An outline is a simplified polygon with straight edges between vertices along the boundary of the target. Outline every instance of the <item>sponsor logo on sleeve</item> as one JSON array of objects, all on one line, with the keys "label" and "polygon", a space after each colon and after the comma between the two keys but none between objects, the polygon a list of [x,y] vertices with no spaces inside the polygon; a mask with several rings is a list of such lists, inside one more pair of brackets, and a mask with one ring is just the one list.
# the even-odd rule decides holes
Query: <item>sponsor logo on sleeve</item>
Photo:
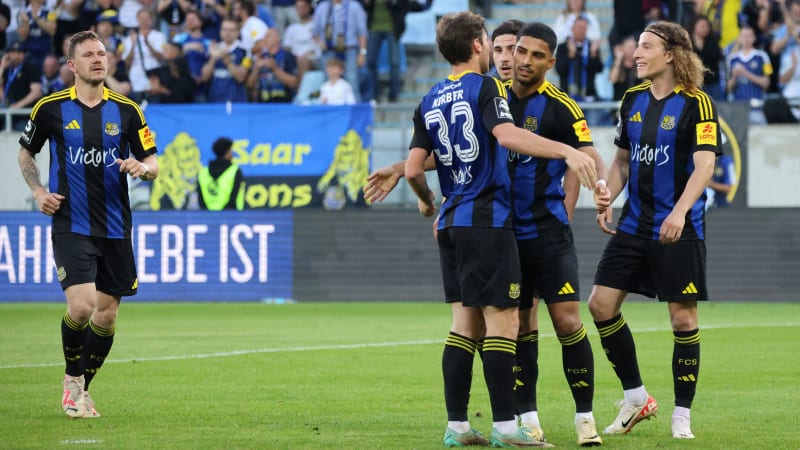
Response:
[{"label": "sponsor logo on sleeve", "polygon": [[143,128],[138,130],[138,132],[141,144],[144,150],[148,150],[155,147],[155,143],[154,136],[148,126],[146,126]]},{"label": "sponsor logo on sleeve", "polygon": [[696,124],[697,145],[717,145],[717,124],[713,122],[705,122]]},{"label": "sponsor logo on sleeve", "polygon": [[591,130],[589,128],[586,120],[581,120],[573,124],[573,126],[575,133],[578,138],[579,142],[592,142]]},{"label": "sponsor logo on sleeve", "polygon": [[498,119],[499,118],[503,118],[508,119],[514,121],[512,116],[507,102],[505,98],[499,97],[495,97],[494,102],[495,100],[495,106]]},{"label": "sponsor logo on sleeve", "polygon": [[36,125],[29,119],[26,124],[22,134],[21,138],[25,143],[30,144],[35,134],[36,129]]}]

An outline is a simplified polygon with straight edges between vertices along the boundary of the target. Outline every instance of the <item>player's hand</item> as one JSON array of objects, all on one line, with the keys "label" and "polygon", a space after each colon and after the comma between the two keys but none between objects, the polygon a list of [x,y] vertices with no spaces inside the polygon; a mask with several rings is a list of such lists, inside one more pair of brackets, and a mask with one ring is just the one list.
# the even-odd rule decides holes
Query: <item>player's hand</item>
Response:
[{"label": "player's hand", "polygon": [[681,214],[673,210],[664,220],[659,231],[659,242],[663,244],[673,244],[679,241],[685,224],[685,214]]},{"label": "player's hand", "polygon": [[436,213],[436,209],[434,201],[435,199],[435,194],[429,190],[428,193],[429,196],[427,200],[418,199],[418,208],[421,214],[425,217],[431,217]]},{"label": "player's hand", "polygon": [[118,158],[114,161],[120,166],[119,168],[120,172],[129,174],[133,179],[144,177],[149,171],[148,166],[143,163],[132,157],[130,157],[124,160]]},{"label": "player's hand", "polygon": [[598,180],[593,191],[593,195],[597,213],[601,213],[605,211],[611,204],[610,192],[604,180]]},{"label": "player's hand", "polygon": [[575,172],[581,185],[591,190],[595,189],[597,182],[597,175],[595,163],[592,157],[585,153],[574,149],[572,149],[567,154],[565,161],[568,167]]},{"label": "player's hand", "polygon": [[49,216],[53,216],[60,208],[61,203],[66,199],[63,195],[56,193],[51,193],[41,187],[32,192],[38,207],[39,211]]},{"label": "player's hand", "polygon": [[613,208],[609,206],[603,211],[597,213],[596,220],[601,230],[602,231],[607,234],[614,235],[616,234],[616,230],[612,229],[609,225],[613,222]]},{"label": "player's hand", "polygon": [[391,166],[387,166],[378,169],[369,174],[366,184],[363,189],[365,200],[370,203],[382,202],[396,186],[401,178],[400,174],[394,172]]}]

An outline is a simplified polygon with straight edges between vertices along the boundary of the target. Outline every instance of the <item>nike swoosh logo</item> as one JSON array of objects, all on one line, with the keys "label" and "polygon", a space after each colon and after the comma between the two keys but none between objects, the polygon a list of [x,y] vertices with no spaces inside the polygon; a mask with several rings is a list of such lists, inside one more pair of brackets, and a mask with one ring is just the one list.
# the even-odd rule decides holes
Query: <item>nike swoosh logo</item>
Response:
[{"label": "nike swoosh logo", "polygon": [[629,419],[628,421],[623,421],[621,424],[623,428],[626,428],[631,421],[635,418],[636,414],[633,414]]}]

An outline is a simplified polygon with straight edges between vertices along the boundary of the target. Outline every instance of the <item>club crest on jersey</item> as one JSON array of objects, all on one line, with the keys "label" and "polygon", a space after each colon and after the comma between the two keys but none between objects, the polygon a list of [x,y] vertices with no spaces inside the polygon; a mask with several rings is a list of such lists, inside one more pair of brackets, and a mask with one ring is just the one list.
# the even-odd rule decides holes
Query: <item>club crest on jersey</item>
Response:
[{"label": "club crest on jersey", "polygon": [[110,136],[115,136],[119,135],[120,131],[119,126],[117,123],[113,122],[108,122],[105,124],[105,128],[104,130],[105,134],[109,135]]},{"label": "club crest on jersey", "polygon": [[670,130],[674,129],[676,124],[676,120],[675,116],[667,115],[665,115],[662,120],[661,124],[661,128],[665,130]]},{"label": "club crest on jersey", "polygon": [[33,138],[36,129],[36,125],[29,119],[26,124],[22,134],[21,139],[26,143],[30,144]]},{"label": "club crest on jersey", "polygon": [[509,292],[508,294],[511,299],[518,299],[520,296],[521,292],[519,283],[511,283],[509,287]]},{"label": "club crest on jersey", "polygon": [[536,133],[538,129],[539,124],[538,123],[538,117],[534,116],[525,116],[524,128],[532,132]]}]

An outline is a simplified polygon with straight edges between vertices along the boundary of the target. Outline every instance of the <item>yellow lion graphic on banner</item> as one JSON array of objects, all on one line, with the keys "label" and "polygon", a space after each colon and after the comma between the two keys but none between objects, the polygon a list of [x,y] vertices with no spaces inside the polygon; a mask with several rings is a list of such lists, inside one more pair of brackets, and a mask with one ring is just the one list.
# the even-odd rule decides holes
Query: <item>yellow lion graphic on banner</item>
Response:
[{"label": "yellow lion graphic on banner", "polygon": [[354,130],[349,130],[339,141],[335,149],[333,159],[330,165],[318,182],[316,190],[320,193],[325,193],[331,185],[334,180],[349,200],[353,203],[357,202],[369,172],[369,150],[364,148],[361,136]]},{"label": "yellow lion graphic on banner", "polygon": [[175,137],[173,141],[167,145],[165,151],[157,157],[160,172],[158,178],[153,183],[150,198],[150,210],[173,209],[186,209],[189,199],[197,194],[197,178],[202,166],[199,149],[195,140],[187,132],[180,132]]}]

